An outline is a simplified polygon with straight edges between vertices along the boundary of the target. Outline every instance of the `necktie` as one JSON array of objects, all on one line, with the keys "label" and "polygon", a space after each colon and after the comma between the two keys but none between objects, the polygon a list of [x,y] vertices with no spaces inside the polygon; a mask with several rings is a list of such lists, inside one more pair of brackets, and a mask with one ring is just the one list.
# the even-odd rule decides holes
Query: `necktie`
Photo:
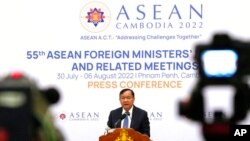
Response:
[{"label": "necktie", "polygon": [[130,114],[126,113],[126,117],[124,118],[123,127],[124,128],[128,128],[128,119],[129,121],[128,116]]}]

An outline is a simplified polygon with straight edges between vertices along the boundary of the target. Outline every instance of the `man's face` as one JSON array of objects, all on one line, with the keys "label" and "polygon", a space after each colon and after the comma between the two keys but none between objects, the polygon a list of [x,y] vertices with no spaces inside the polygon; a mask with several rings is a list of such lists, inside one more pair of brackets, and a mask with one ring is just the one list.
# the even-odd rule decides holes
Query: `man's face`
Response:
[{"label": "man's face", "polygon": [[129,109],[133,106],[134,102],[134,98],[131,92],[132,91],[127,90],[129,91],[126,91],[120,95],[120,102],[122,107],[127,111],[129,111]]}]

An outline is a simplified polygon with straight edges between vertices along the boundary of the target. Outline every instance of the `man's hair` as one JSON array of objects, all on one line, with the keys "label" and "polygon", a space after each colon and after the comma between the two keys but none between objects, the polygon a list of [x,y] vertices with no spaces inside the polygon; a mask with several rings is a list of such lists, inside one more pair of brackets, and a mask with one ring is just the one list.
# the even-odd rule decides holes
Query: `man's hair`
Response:
[{"label": "man's hair", "polygon": [[133,98],[134,96],[134,91],[132,89],[124,88],[126,89],[122,89],[119,94],[120,97],[121,95],[122,94],[127,91],[131,91]]}]

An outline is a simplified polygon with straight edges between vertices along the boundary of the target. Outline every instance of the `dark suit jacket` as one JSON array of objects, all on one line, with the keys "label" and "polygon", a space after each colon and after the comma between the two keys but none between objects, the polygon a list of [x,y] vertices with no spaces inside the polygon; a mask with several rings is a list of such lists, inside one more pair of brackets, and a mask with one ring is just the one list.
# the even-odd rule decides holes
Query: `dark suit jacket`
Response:
[{"label": "dark suit jacket", "polygon": [[[132,118],[130,128],[132,128],[137,131],[143,134],[145,134],[149,136],[150,138],[150,124],[147,113],[146,111],[135,106],[133,108]],[[110,128],[119,128],[121,127],[121,122],[117,123],[116,127],[115,126],[116,122],[121,118],[122,114],[122,107],[115,109],[110,112],[107,124]]]}]

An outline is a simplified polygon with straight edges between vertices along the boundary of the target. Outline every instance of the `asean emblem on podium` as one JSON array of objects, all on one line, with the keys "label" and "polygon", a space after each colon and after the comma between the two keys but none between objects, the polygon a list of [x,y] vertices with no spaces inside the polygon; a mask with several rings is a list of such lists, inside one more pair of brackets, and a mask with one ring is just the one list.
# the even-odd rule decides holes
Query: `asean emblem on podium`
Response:
[{"label": "asean emblem on podium", "polygon": [[140,133],[140,132],[133,130],[135,129],[129,128],[116,128],[104,135],[99,136],[99,141],[151,141],[149,137],[146,135]]},{"label": "asean emblem on podium", "polygon": [[115,141],[133,141],[133,139],[129,136],[128,131],[127,131],[124,129],[123,128],[120,132],[120,136],[115,139]]}]

